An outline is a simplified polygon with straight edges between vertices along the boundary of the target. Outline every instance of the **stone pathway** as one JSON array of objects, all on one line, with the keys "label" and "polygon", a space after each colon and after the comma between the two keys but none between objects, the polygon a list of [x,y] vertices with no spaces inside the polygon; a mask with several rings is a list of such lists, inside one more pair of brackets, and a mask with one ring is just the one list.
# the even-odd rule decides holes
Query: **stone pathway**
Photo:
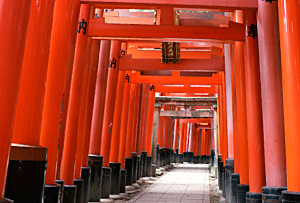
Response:
[{"label": "stone pathway", "polygon": [[174,203],[179,202],[194,203],[209,203],[209,165],[205,164],[182,164],[177,166],[168,173],[164,175],[152,185],[140,193],[135,196],[127,202],[141,202],[145,203],[158,202],[160,203],[165,202],[170,202]]}]

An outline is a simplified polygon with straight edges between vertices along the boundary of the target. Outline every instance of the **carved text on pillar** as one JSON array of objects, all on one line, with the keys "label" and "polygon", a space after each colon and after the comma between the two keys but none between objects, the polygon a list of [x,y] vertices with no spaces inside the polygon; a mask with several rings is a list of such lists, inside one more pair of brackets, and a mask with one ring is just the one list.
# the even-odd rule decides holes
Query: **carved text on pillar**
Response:
[{"label": "carved text on pillar", "polygon": [[113,68],[112,67],[115,69],[117,65],[117,61],[113,56],[113,59],[111,60],[109,60],[109,68]]},{"label": "carved text on pillar", "polygon": [[149,90],[154,92],[155,90],[155,86],[153,85],[149,88],[151,89]]},{"label": "carved text on pillar", "polygon": [[248,36],[246,37],[251,37],[255,39],[258,35],[257,34],[257,25],[251,24],[252,25],[248,26]]},{"label": "carved text on pillar", "polygon": [[125,80],[128,84],[130,81],[130,76],[127,74],[125,77]]},{"label": "carved text on pillar", "polygon": [[82,28],[83,32],[81,32],[85,35],[86,35],[87,23],[83,18],[81,22],[79,22],[78,34],[79,32],[80,34]]}]

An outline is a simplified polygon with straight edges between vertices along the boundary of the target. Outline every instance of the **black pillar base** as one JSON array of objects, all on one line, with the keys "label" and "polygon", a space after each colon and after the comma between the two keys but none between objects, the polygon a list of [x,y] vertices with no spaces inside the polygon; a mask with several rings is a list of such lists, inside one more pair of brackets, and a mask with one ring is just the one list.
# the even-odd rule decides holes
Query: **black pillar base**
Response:
[{"label": "black pillar base", "polygon": [[126,181],[126,185],[132,185],[133,183],[133,159],[131,158],[125,158],[125,168],[127,171]]},{"label": "black pillar base", "polygon": [[89,202],[90,188],[91,172],[91,168],[89,167],[82,167],[81,170],[81,179],[85,180],[84,181],[84,185],[83,198],[83,203],[87,203]]},{"label": "black pillar base", "polygon": [[108,167],[103,167],[102,170],[103,170],[102,183],[101,198],[109,198],[110,193],[111,177],[112,173],[112,169]]},{"label": "black pillar base", "polygon": [[245,185],[239,184],[237,186],[237,202],[240,203],[246,203],[246,194],[249,190],[249,185]]},{"label": "black pillar base", "polygon": [[138,167],[137,163],[138,159],[137,155],[139,155],[135,152],[132,152],[133,166],[133,183],[136,183],[137,177],[137,167]]},{"label": "black pillar base", "polygon": [[[61,185],[55,184],[53,185],[45,185],[44,196],[44,203],[60,203],[61,201]],[[0,202],[1,203],[1,199]]]},{"label": "black pillar base", "polygon": [[223,190],[222,175],[223,167],[223,163],[221,158],[219,158],[218,161],[218,183],[220,190],[224,191]]},{"label": "black pillar base", "polygon": [[225,199],[226,197],[226,190],[225,175],[225,168],[223,165],[222,170],[222,175],[221,173],[222,181],[222,195]]},{"label": "black pillar base", "polygon": [[46,166],[46,161],[39,161],[9,160],[9,162],[7,174],[7,178],[5,190],[5,198],[11,199],[15,202],[42,202],[44,195],[44,185]]},{"label": "black pillar base", "polygon": [[[147,168],[147,152],[146,151],[142,151],[143,166],[142,176],[140,177],[145,177]],[[127,172],[128,174],[128,171]]]},{"label": "black pillar base", "polygon": [[146,177],[151,177],[152,175],[152,158],[153,157],[149,156],[147,158],[147,166],[146,173]]},{"label": "black pillar base", "polygon": [[159,169],[160,165],[160,149],[158,144],[157,143],[156,152],[157,152],[156,155],[157,155],[156,158],[156,165]]},{"label": "black pillar base", "polygon": [[77,186],[75,185],[64,185],[64,189],[63,202],[66,203],[76,203],[76,202]]},{"label": "black pillar base", "polygon": [[60,203],[63,203],[64,189],[64,180],[56,180],[56,184],[60,185],[61,190],[60,188],[61,191],[60,196]]},{"label": "black pillar base", "polygon": [[14,201],[4,198],[2,199],[0,199],[0,203],[13,203]]},{"label": "black pillar base", "polygon": [[82,179],[75,179],[74,181],[74,185],[78,186],[77,187],[76,199],[76,203],[81,203],[83,202],[84,190],[84,180]]},{"label": "black pillar base", "polygon": [[178,163],[183,163],[183,158],[184,158],[183,154],[178,154]]},{"label": "black pillar base", "polygon": [[237,203],[237,185],[240,184],[240,175],[238,174],[233,174],[235,173],[231,174],[230,179],[231,184],[230,185],[231,187],[230,188],[229,203]]},{"label": "black pillar base", "polygon": [[111,181],[110,190],[110,194],[119,194],[120,192],[120,184],[121,168],[121,164],[119,163],[109,163],[109,167],[110,167],[112,171],[111,174]]},{"label": "black pillar base", "polygon": [[138,155],[137,158],[137,179],[138,181],[141,177],[141,155]]},{"label": "black pillar base", "polygon": [[120,185],[120,193],[125,193],[126,191],[126,179],[127,173],[126,169],[121,169]]},{"label": "black pillar base", "polygon": [[88,165],[91,169],[90,189],[89,200],[89,202],[99,202],[101,198],[101,197],[102,176],[103,158],[104,157],[102,157],[98,155],[89,155],[88,161]]},{"label": "black pillar base", "polygon": [[188,162],[188,152],[183,152],[183,162]]},{"label": "black pillar base", "polygon": [[230,178],[232,173],[234,173],[234,159],[227,159],[225,162],[225,191],[224,191],[226,194],[226,202],[229,203],[230,203],[230,194],[231,182]]},{"label": "black pillar base", "polygon": [[281,203],[282,201],[282,191],[287,190],[287,188],[285,187],[267,187],[267,186],[262,188],[262,193],[263,191],[262,197],[263,203]]},{"label": "black pillar base", "polygon": [[262,193],[255,193],[247,192],[246,195],[246,202],[249,203],[262,203]]},{"label": "black pillar base", "polygon": [[300,201],[300,192],[292,192],[285,190],[286,191],[282,191],[282,203],[297,203],[295,202],[299,203]]}]

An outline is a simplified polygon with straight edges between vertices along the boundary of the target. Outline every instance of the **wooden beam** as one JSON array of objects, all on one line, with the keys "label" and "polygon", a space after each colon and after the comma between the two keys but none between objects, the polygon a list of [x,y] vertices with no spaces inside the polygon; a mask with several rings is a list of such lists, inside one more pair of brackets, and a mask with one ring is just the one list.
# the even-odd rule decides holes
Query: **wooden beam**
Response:
[{"label": "wooden beam", "polygon": [[149,38],[152,39],[154,38],[164,40],[169,39],[176,40],[174,39],[196,40],[210,40],[234,42],[235,41],[244,41],[245,36],[245,29],[243,26],[231,27],[209,27],[187,26],[161,25],[138,25],[104,24],[103,19],[99,18],[90,20],[88,31],[88,36],[93,37],[102,37],[115,39],[118,38],[123,39],[121,38],[141,39],[139,38],[145,39]]},{"label": "wooden beam", "polygon": [[216,105],[217,103],[217,98],[215,97],[172,97],[156,96],[155,99],[156,103],[159,103],[163,105],[182,106],[209,106]]},{"label": "wooden beam", "polygon": [[210,124],[212,119],[210,117],[209,119],[205,118],[202,118],[198,119],[180,119],[179,122],[182,123],[209,123]]},{"label": "wooden beam", "polygon": [[221,85],[222,83],[222,79],[221,75],[217,74],[213,74],[213,76],[211,77],[196,77],[180,76],[180,72],[178,71],[173,71],[171,76],[142,76],[139,72],[133,73],[130,77],[130,83],[135,84],[151,84],[156,85],[154,84],[177,85]]},{"label": "wooden beam", "polygon": [[161,63],[161,59],[132,59],[132,55],[128,55],[120,57],[119,68],[121,70],[135,70],[139,71],[160,70],[189,70],[206,71],[215,72],[220,71],[224,71],[224,65],[225,63],[223,58],[219,59],[182,59],[180,63],[175,63],[177,64],[171,63],[167,64],[165,63]]},{"label": "wooden beam", "polygon": [[213,118],[213,111],[160,111],[160,116],[163,117],[181,118]]},{"label": "wooden beam", "polygon": [[164,0],[155,0],[157,1],[149,0],[81,0],[81,3],[85,3],[97,5],[110,6],[124,6],[129,7],[127,6],[136,7],[149,7],[147,8],[164,7],[196,8],[219,9],[241,9],[239,10],[248,9],[257,9],[258,5],[257,0],[178,0],[174,1]]},{"label": "wooden beam", "polygon": [[155,90],[156,92],[165,93],[203,93],[216,94],[218,93],[218,89],[217,86],[205,87],[192,87],[188,86],[180,87],[174,87],[161,85],[157,85],[155,86]]}]

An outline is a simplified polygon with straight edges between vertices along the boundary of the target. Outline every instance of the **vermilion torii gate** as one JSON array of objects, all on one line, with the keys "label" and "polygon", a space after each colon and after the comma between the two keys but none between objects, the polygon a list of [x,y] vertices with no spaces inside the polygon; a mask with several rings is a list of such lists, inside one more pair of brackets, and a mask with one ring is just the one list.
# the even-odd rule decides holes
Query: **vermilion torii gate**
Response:
[{"label": "vermilion torii gate", "polygon": [[[153,163],[157,166],[169,164],[173,160],[169,158],[159,164],[155,161],[157,142],[163,147],[162,156],[169,157],[178,146],[179,154],[185,151],[194,151],[195,155],[209,155],[210,149],[215,148],[220,155],[219,164],[219,181],[224,167],[232,171],[225,175],[227,182],[220,185],[227,202],[264,201],[273,195],[278,203],[282,197],[284,202],[300,201],[299,144],[299,53],[299,2],[295,0],[243,0],[180,0],[172,2],[165,0],[27,0],[20,2],[1,0],[0,5],[0,25],[5,31],[0,33],[1,40],[0,63],[0,141],[2,148],[0,159],[0,202],[43,202],[58,202],[60,184],[64,183],[64,202],[76,202],[100,201],[100,198],[119,198],[119,194],[130,190],[140,177],[153,175],[151,169]],[[160,62],[160,42],[179,42],[181,49],[181,62],[176,64],[164,64]],[[210,129],[198,121],[173,119],[168,116],[200,116],[204,110],[191,110],[188,106],[201,106],[210,110],[209,116],[215,119],[209,122]],[[228,188],[233,186],[231,194]],[[230,177],[234,184],[229,184]],[[196,98],[203,101],[192,101]]]}]

